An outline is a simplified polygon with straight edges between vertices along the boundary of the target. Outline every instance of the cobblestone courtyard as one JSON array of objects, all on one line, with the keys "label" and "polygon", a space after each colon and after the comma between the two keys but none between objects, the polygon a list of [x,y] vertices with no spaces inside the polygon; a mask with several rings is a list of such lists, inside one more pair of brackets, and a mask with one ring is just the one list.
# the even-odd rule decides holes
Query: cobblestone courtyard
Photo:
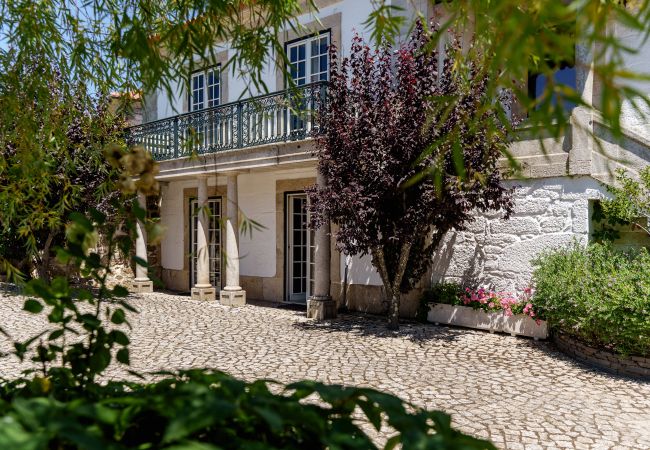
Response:
[{"label": "cobblestone courtyard", "polygon": [[[345,314],[332,323],[317,324],[307,320],[303,311],[266,306],[224,307],[217,304],[192,301],[186,297],[163,294],[146,294],[131,301],[142,313],[130,318],[133,328],[131,339],[132,368],[143,372],[194,367],[217,368],[246,379],[271,378],[284,382],[308,378],[327,382],[369,386],[390,392],[418,405],[450,412],[456,426],[470,433],[491,439],[498,447],[510,449],[569,448],[650,448],[650,384],[608,375],[575,363],[544,342],[468,330],[406,323],[397,334],[387,331],[381,319]],[[10,296],[4,298],[0,324],[15,338],[26,338],[42,328],[42,320],[21,311],[22,298]],[[14,376],[20,369],[16,359],[0,358],[0,376]],[[117,368],[110,371],[110,377],[122,377],[126,374]],[[7,350],[7,341],[0,336],[0,349]]]}]

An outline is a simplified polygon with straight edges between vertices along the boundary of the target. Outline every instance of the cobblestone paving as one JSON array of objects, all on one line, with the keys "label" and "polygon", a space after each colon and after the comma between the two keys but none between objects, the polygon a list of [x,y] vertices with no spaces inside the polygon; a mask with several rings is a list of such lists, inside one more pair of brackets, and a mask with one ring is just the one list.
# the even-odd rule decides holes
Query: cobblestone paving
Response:
[{"label": "cobblestone paving", "polygon": [[[267,306],[223,307],[217,304],[192,301],[186,297],[163,294],[146,294],[132,301],[142,313],[132,318],[132,367],[138,371],[200,367],[217,368],[246,379],[271,378],[284,382],[308,378],[326,382],[369,386],[390,392],[423,407],[440,409],[452,414],[455,425],[466,432],[492,440],[498,447],[510,449],[573,448],[583,449],[650,448],[650,384],[613,376],[579,365],[556,351],[547,343],[477,331],[406,323],[399,332],[388,332],[381,319],[345,314],[334,322],[317,324],[306,319],[304,312]],[[23,301],[17,297],[4,297],[0,323],[16,339],[32,335],[43,323],[20,310]],[[0,376],[12,376],[19,372],[18,362],[6,357],[0,361]],[[121,369],[111,369],[110,377],[125,377]],[[7,342],[0,338],[0,349],[6,349]]]}]

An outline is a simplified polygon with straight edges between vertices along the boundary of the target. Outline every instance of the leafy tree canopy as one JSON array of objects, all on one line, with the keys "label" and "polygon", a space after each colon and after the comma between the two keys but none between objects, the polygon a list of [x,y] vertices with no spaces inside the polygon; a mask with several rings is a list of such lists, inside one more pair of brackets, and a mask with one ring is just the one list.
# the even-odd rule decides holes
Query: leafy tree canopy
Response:
[{"label": "leafy tree canopy", "polygon": [[40,277],[49,278],[50,250],[63,242],[65,222],[72,211],[87,213],[92,207],[110,215],[115,212],[110,203],[117,195],[114,183],[115,175],[101,152],[107,144],[120,142],[125,123],[109,113],[107,100],[89,95],[86,86],[80,83],[72,84],[62,78],[59,68],[42,59],[30,59],[13,65],[2,75],[3,83],[0,87],[0,98],[4,114],[11,112],[0,123],[0,253],[28,271],[36,269]]},{"label": "leafy tree canopy", "polygon": [[[570,103],[592,110],[598,110],[606,124],[618,135],[621,131],[621,110],[626,101],[641,114],[650,109],[650,98],[646,95],[650,74],[626,66],[625,59],[639,52],[636,46],[646,43],[650,30],[650,0],[588,0],[523,2],[517,1],[450,0],[437,2],[435,18],[441,25],[429,31],[431,47],[436,46],[450,32],[466,36],[471,44],[457,49],[454,58],[457,62],[455,69],[461,70],[467,63],[473,63],[489,76],[486,88],[489,95],[495,97],[504,89],[510,91],[528,113],[527,122],[539,132],[550,132],[558,138],[566,132],[567,126],[565,104]],[[590,90],[583,94],[582,89],[586,76],[579,79],[577,90],[555,81],[553,74],[562,64],[574,62],[578,71],[585,73],[591,70],[601,95],[590,95]],[[395,28],[395,23],[401,21],[399,8],[381,1],[386,19],[392,26],[376,27],[373,37],[378,44]],[[541,73],[548,81],[541,95],[530,99],[525,81],[529,73]],[[633,45],[622,36],[629,33],[638,37]]]}]

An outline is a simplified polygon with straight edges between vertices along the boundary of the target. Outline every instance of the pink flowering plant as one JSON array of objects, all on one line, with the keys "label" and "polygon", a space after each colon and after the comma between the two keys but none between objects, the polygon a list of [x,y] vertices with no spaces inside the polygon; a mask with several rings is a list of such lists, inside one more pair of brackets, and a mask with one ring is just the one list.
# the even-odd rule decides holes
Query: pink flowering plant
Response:
[{"label": "pink flowering plant", "polygon": [[497,312],[502,311],[508,316],[523,314],[528,316],[540,323],[540,318],[533,302],[533,289],[529,287],[525,288],[521,293],[500,292],[481,287],[476,289],[464,288],[455,283],[440,283],[432,288],[426,297],[427,302],[431,302],[467,306],[477,309],[481,309],[487,312]]},{"label": "pink flowering plant", "polygon": [[535,319],[539,324],[540,320],[536,313],[532,300],[532,288],[528,287],[518,294],[514,294],[509,292],[498,292],[486,289],[481,287],[475,290],[466,287],[464,292],[459,298],[458,304],[472,307],[475,309],[481,309],[487,312],[493,312],[504,311],[506,316],[511,316],[519,314],[523,314]]},{"label": "pink flowering plant", "polygon": [[509,292],[498,292],[486,289],[481,287],[475,290],[466,287],[464,292],[459,298],[458,304],[466,306],[470,306],[475,309],[481,309],[487,312],[494,312],[503,311],[506,316],[512,316],[518,314],[522,314],[526,315],[540,323],[540,318],[538,317],[532,302],[533,292],[532,288],[528,287],[518,294],[514,294]]}]

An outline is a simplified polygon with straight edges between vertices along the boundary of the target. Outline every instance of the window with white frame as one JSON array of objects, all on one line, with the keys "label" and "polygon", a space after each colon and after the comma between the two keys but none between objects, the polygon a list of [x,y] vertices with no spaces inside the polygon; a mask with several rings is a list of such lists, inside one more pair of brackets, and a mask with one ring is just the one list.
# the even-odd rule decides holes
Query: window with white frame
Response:
[{"label": "window with white frame", "polygon": [[193,72],[190,81],[189,111],[195,111],[219,105],[220,101],[220,66]]},{"label": "window with white frame", "polygon": [[327,81],[329,78],[329,56],[330,32],[328,31],[287,44],[287,53],[290,65],[290,74],[296,85],[303,85],[309,83],[321,81]]}]

